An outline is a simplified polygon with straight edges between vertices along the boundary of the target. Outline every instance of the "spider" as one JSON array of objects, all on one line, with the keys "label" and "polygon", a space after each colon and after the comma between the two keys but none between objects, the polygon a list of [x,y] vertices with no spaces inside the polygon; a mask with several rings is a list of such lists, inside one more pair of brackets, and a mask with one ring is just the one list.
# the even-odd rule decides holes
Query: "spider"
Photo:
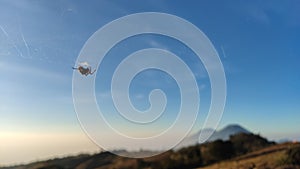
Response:
[{"label": "spider", "polygon": [[93,75],[93,73],[97,70],[92,71],[91,66],[85,66],[79,65],[79,67],[75,68],[77,67],[72,67],[73,69],[78,70],[81,74],[86,76],[89,75]]}]

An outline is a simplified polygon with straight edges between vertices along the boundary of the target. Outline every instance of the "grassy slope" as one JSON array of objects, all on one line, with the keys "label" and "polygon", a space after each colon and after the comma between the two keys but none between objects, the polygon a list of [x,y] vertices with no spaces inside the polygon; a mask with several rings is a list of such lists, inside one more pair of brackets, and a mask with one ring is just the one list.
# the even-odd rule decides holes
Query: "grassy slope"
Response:
[{"label": "grassy slope", "polygon": [[198,168],[201,169],[300,169],[300,167],[298,166],[289,166],[280,164],[280,162],[284,157],[285,159],[285,154],[286,150],[295,146],[300,145],[299,143],[295,144],[296,143],[284,143],[286,144],[282,144],[276,145],[244,155],[233,159],[221,162],[209,166]]}]

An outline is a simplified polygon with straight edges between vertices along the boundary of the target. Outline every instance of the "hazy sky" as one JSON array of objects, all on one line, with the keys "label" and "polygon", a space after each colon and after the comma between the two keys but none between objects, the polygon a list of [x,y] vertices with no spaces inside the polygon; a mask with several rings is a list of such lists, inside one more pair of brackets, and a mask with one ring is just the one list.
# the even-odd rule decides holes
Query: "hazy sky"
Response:
[{"label": "hazy sky", "polygon": [[[271,139],[287,138],[300,139],[300,89],[300,51],[299,47],[300,41],[300,2],[295,0],[285,1],[236,1],[226,2],[209,0],[205,1],[131,1],[131,3],[119,1],[96,1],[88,3],[84,1],[66,1],[26,0],[22,1],[0,0],[0,144],[0,165],[46,158],[52,156],[99,150],[88,138],[80,128],[72,102],[72,68],[79,53],[84,44],[93,33],[106,24],[113,20],[126,15],[139,12],[161,12],[173,14],[188,20],[204,32],[211,41],[218,52],[225,69],[227,81],[227,101],[220,127],[233,123],[239,123],[255,133],[259,133]],[[207,111],[210,99],[210,83],[202,64],[187,47],[172,39],[156,35],[142,35],[124,40],[110,51],[103,63],[102,71],[98,71],[96,82],[96,92],[98,103],[103,105],[103,109],[111,114],[112,110],[109,99],[109,79],[116,65],[127,55],[137,50],[149,47],[155,47],[169,50],[179,55],[190,67],[196,76],[202,99],[200,110]],[[167,108],[169,114],[157,129],[158,131],[171,123],[175,116],[172,112],[178,108],[178,89],[174,80],[169,76],[158,71],[151,70],[143,73],[135,78],[130,89],[131,98],[134,104],[138,109],[145,110],[149,105],[147,99],[149,92],[154,88],[162,88],[170,99]],[[114,116],[107,113],[107,117],[112,119],[112,123],[119,123],[119,127],[124,127]],[[199,118],[194,130],[200,129],[203,119]]]}]

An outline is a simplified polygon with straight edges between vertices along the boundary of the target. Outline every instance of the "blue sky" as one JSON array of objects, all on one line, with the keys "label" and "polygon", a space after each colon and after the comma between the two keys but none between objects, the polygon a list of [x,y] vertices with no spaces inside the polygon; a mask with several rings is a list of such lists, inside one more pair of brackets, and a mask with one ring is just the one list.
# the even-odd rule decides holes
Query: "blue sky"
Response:
[{"label": "blue sky", "polygon": [[[6,145],[0,145],[0,157],[6,156],[0,163],[6,164],[44,158],[55,155],[98,150],[96,146],[88,140],[81,129],[77,120],[72,101],[72,68],[83,45],[92,34],[106,24],[113,20],[126,15],[139,12],[161,12],[173,14],[190,21],[205,33],[217,50],[224,66],[227,80],[227,101],[220,127],[233,123],[239,123],[254,132],[259,133],[271,139],[289,138],[294,139],[300,139],[300,108],[299,104],[300,96],[300,72],[299,68],[300,58],[300,26],[299,1],[293,0],[284,2],[280,1],[233,1],[229,2],[205,1],[133,1],[129,3],[118,1],[96,1],[88,3],[84,1],[18,1],[0,0],[0,7],[0,118],[0,139],[4,141]],[[107,96],[109,77],[117,63],[127,54],[146,47],[155,47],[167,49],[179,55],[190,67],[196,75],[201,94],[201,109],[204,113],[208,108],[210,96],[209,83],[205,70],[202,65],[188,48],[176,41],[166,37],[151,35],[144,35],[130,38],[124,41],[111,50],[103,65],[103,71],[98,71],[96,83],[96,88],[98,103],[105,100]],[[178,104],[178,92],[176,84],[168,75],[152,70],[139,75],[134,80],[131,89],[132,101],[137,108],[145,109],[150,105],[145,98],[150,90],[157,87],[165,89],[166,94],[171,96],[168,110],[170,115],[162,124],[167,125],[169,120],[173,118],[172,111],[176,109]],[[33,148],[36,144],[38,148],[31,153],[20,155],[20,157],[12,158],[21,146],[25,151]],[[201,127],[203,120],[199,118],[195,130]],[[12,142],[13,139],[25,139],[21,142]],[[105,109],[109,112],[112,108],[105,104]],[[64,140],[60,142],[48,141],[57,139]],[[70,140],[77,140],[71,144]]]}]

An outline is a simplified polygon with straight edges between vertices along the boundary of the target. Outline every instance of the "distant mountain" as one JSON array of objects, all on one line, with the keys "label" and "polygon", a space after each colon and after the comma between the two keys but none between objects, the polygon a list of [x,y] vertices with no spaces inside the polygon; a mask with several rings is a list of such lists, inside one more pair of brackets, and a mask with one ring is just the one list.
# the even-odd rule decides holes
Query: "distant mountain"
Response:
[{"label": "distant mountain", "polygon": [[185,138],[185,140],[184,138],[182,142],[175,147],[175,149],[179,149],[181,148],[190,146],[195,145],[198,143],[199,136],[201,132],[206,133],[210,133],[215,131],[213,129],[209,129],[209,128],[207,129],[203,129],[192,135]]},{"label": "distant mountain", "polygon": [[232,134],[233,135],[241,133],[249,134],[252,133],[239,125],[235,124],[233,125],[229,125],[219,131],[216,131],[209,139],[209,141],[214,141],[219,139],[222,140],[229,140],[229,138]]},{"label": "distant mountain", "polygon": [[281,143],[292,142],[292,140],[287,138],[283,138],[275,141],[277,142],[275,143]]},{"label": "distant mountain", "polygon": [[214,132],[212,136],[206,141],[209,142],[217,140],[222,140],[224,141],[229,140],[230,136],[233,135],[241,133],[249,134],[252,133],[243,127],[237,124],[231,124],[218,131],[215,131],[212,129],[203,129],[192,135],[184,139],[175,149],[179,149],[180,148],[189,146],[194,145],[198,143],[199,136],[201,132],[206,132],[208,133],[214,131]]}]

